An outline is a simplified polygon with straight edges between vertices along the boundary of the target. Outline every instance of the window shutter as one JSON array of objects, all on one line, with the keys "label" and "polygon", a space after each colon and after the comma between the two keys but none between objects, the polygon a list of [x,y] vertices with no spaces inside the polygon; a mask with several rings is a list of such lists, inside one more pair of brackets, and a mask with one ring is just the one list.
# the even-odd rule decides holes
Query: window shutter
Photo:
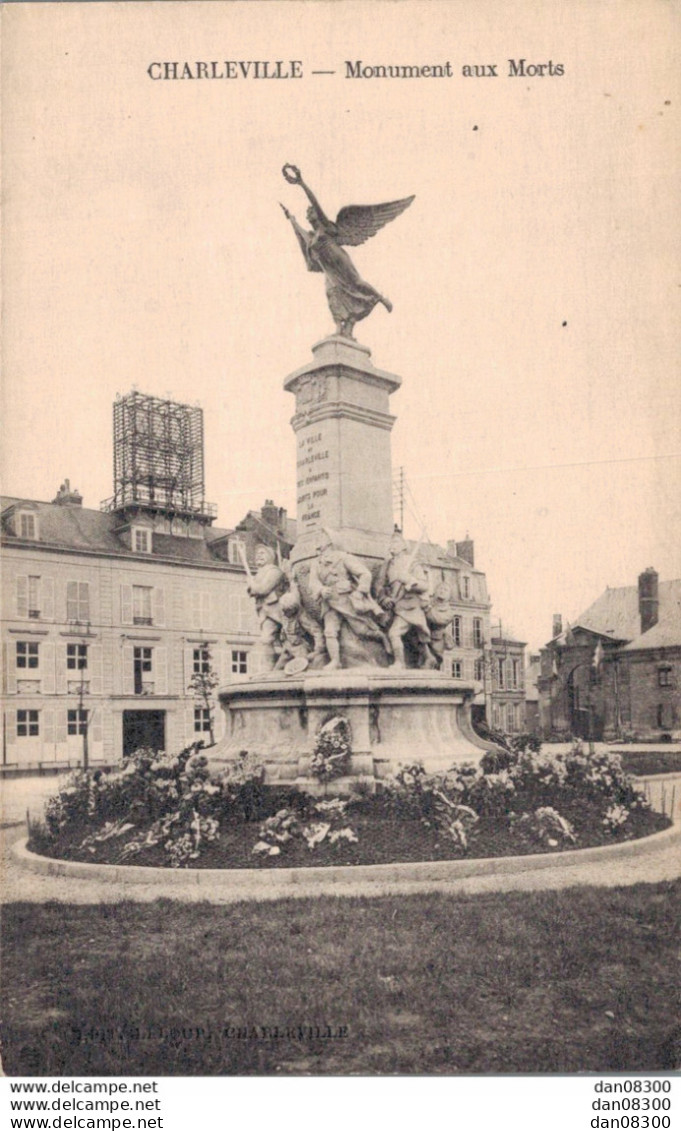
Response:
[{"label": "window shutter", "polygon": [[5,722],[5,736],[7,744],[13,746],[16,741],[16,710],[12,709],[7,709],[4,714]]},{"label": "window shutter", "polygon": [[66,710],[59,710],[56,714],[56,741],[57,745],[61,745],[67,742],[67,717]]},{"label": "window shutter", "polygon": [[3,643],[3,689],[6,694],[16,694],[16,641]]},{"label": "window shutter", "polygon": [[152,614],[153,624],[161,627],[165,626],[165,591],[161,588],[154,588],[152,595]]},{"label": "window shutter", "polygon": [[16,579],[16,601],[17,617],[24,619],[28,618],[28,577],[25,575],[19,575]]},{"label": "window shutter", "polygon": [[125,644],[122,650],[122,693],[125,695],[134,695],[134,646]]},{"label": "window shutter", "polygon": [[231,592],[228,597],[228,629],[233,631],[238,630],[238,594],[234,592]]},{"label": "window shutter", "polygon": [[74,581],[68,581],[66,588],[66,621],[76,621],[78,618],[78,582]]},{"label": "window shutter", "polygon": [[164,647],[155,647],[153,651],[153,675],[155,695],[168,695],[167,665],[167,649]]},{"label": "window shutter", "polygon": [[184,594],[179,586],[174,586],[172,592],[172,598],[173,620],[175,627],[184,629],[188,626],[185,623],[185,607]]},{"label": "window shutter", "polygon": [[55,683],[55,643],[48,641],[40,644],[40,659],[41,691],[42,695],[54,695],[56,690]]},{"label": "window shutter", "polygon": [[189,684],[193,674],[193,652],[194,650],[192,646],[185,646],[184,651],[184,671],[183,688],[184,694],[191,694]]},{"label": "window shutter", "polygon": [[123,584],[120,588],[121,590],[121,622],[125,625],[131,625],[133,621],[132,586]]},{"label": "window shutter", "polygon": [[40,720],[42,724],[40,728],[43,740],[43,747],[51,747],[50,754],[54,754],[54,748],[56,740],[55,727],[55,712],[51,709],[47,709],[40,712]]},{"label": "window shutter", "polygon": [[198,733],[194,731],[194,706],[186,707],[185,714],[185,734],[184,741],[187,746],[194,742],[196,738],[200,737]]},{"label": "window shutter", "polygon": [[55,611],[54,602],[54,578],[43,578],[41,581],[41,618],[47,620],[53,620]]},{"label": "window shutter", "polygon": [[102,727],[102,712],[100,707],[94,709],[90,709],[88,718],[89,728],[89,736],[94,744],[101,744],[103,740]]},{"label": "window shutter", "polygon": [[56,657],[56,693],[60,695],[66,694],[67,676],[67,651],[68,645],[64,643],[57,646]]},{"label": "window shutter", "polygon": [[81,617],[88,623],[91,619],[90,582],[82,582],[80,586],[80,591]]},{"label": "window shutter", "polygon": [[102,667],[102,649],[101,645],[94,645],[88,648],[88,669],[86,669],[90,685],[90,693],[93,695],[101,695],[103,690]]}]

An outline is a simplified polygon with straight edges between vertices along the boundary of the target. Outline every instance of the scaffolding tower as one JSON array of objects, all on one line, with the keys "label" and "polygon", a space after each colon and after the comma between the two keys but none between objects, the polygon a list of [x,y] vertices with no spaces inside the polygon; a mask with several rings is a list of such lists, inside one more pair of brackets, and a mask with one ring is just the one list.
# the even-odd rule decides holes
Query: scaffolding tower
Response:
[{"label": "scaffolding tower", "polygon": [[215,517],[216,507],[204,500],[204,484],[203,411],[200,407],[183,404],[134,391],[116,399],[113,407],[113,455],[114,495],[102,503],[102,510],[117,511],[132,507],[173,517],[185,517],[208,523]]}]

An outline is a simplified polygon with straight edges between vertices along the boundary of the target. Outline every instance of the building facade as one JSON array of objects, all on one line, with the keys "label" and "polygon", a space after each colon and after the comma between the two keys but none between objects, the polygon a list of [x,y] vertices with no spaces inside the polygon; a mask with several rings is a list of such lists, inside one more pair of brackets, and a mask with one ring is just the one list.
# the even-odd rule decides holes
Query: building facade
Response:
[{"label": "building facade", "polygon": [[545,738],[563,739],[573,736],[596,740],[666,741],[681,738],[681,579],[661,582],[652,566],[639,575],[638,585],[607,590],[570,626],[563,630],[561,617],[554,617],[554,638],[542,649],[538,682],[540,729]]},{"label": "building facade", "polygon": [[[120,515],[85,509],[78,503],[4,499],[2,512],[3,766],[81,763],[86,739],[90,763],[112,763],[141,745],[178,750],[195,739],[208,738],[210,718],[188,687],[193,675],[211,666],[223,683],[248,673],[259,631],[252,602],[247,593],[244,567],[221,558],[235,556],[229,532],[203,526],[198,537],[160,533],[151,521],[140,518],[131,531],[121,528]],[[224,723],[219,708],[214,715],[217,738]]]},{"label": "building facade", "polygon": [[492,729],[509,734],[518,734],[526,731],[525,705],[525,662],[524,657],[525,643],[500,635],[491,635],[487,664],[489,675],[487,720]]}]

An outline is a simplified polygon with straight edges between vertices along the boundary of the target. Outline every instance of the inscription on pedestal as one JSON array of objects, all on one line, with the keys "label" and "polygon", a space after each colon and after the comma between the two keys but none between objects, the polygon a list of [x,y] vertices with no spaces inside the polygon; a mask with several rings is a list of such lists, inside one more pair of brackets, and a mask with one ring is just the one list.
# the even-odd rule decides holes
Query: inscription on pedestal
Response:
[{"label": "inscription on pedestal", "polygon": [[328,492],[329,471],[327,470],[329,458],[329,449],[323,430],[317,426],[306,435],[299,434],[297,468],[298,480],[297,511],[300,523],[306,528],[316,525],[321,525],[322,511]]}]

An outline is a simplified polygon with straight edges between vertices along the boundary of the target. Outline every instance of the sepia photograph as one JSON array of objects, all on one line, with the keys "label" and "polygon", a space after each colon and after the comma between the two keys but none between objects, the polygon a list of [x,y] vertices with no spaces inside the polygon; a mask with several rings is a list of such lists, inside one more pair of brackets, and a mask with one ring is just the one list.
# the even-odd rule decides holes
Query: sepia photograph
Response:
[{"label": "sepia photograph", "polygon": [[[671,1127],[668,1075],[681,1068],[677,945],[681,897],[681,390],[679,378],[679,7],[657,0],[518,0],[174,0],[18,3],[2,8],[2,474],[1,1067],[7,1078],[652,1076],[645,1127]],[[166,1128],[150,1082],[110,1120],[110,1100],[59,1100],[44,1127]],[[591,1127],[628,1127],[630,1103],[604,1085],[583,1112]],[[30,1127],[16,1094],[12,1127]]]}]

